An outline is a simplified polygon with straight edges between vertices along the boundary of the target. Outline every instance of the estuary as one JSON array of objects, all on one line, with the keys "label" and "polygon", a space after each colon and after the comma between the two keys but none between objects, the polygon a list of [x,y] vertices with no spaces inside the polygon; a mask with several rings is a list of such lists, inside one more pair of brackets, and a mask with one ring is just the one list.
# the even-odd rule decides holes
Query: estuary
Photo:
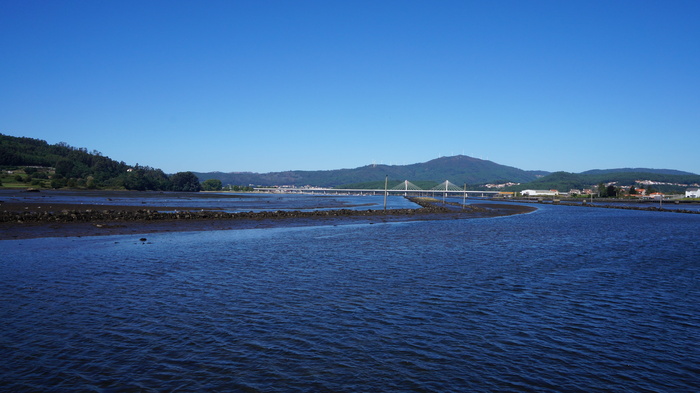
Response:
[{"label": "estuary", "polygon": [[1,240],[0,334],[0,383],[5,391],[136,391],[355,392],[359,391],[510,392],[691,392],[700,385],[700,353],[696,344],[700,336],[700,215],[549,205],[540,205],[535,212],[505,217],[363,224],[295,226],[293,222],[273,228],[147,234],[147,239],[132,235]]}]

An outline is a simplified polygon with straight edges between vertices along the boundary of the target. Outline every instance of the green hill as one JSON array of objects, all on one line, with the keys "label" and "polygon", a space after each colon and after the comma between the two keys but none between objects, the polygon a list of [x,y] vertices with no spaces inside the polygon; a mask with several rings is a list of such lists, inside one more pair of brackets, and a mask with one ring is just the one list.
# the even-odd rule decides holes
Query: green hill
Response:
[{"label": "green hill", "polygon": [[60,143],[52,145],[42,140],[24,137],[16,137],[0,134],[0,167],[22,173],[15,174],[10,178],[20,186],[52,188],[85,188],[94,189],[99,188],[141,190],[199,191],[200,185],[196,177],[188,171],[169,176],[159,169],[139,165],[131,166],[123,162],[118,162],[95,151],[89,152],[84,148],[76,148],[64,143]]},{"label": "green hill", "polygon": [[201,187],[199,182],[211,179],[219,180],[225,185],[251,185],[270,186],[279,185],[335,187],[346,188],[383,188],[385,179],[388,175],[390,188],[407,179],[422,189],[428,189],[447,180],[460,186],[466,183],[472,190],[483,184],[513,182],[522,184],[505,189],[509,191],[519,191],[525,189],[557,189],[561,191],[587,188],[603,183],[616,182],[618,186],[634,185],[636,180],[649,180],[660,183],[653,186],[660,191],[682,191],[687,185],[700,184],[700,175],[668,169],[629,168],[604,170],[598,169],[580,173],[528,171],[462,155],[443,157],[426,162],[407,165],[369,165],[352,169],[272,172],[263,174],[248,172],[216,172],[202,173],[184,172],[168,175],[159,169],[137,165],[131,166],[104,156],[100,152],[70,146],[65,143],[50,145],[46,141],[24,137],[16,137],[0,134],[0,167],[15,172],[0,179],[5,186],[60,188],[99,188],[141,190],[197,191]]},{"label": "green hill", "polygon": [[219,172],[195,173],[201,181],[209,179],[220,179],[224,184],[255,185],[269,186],[280,185],[290,185],[299,186],[310,185],[323,187],[354,186],[364,183],[375,183],[380,182],[382,188],[386,176],[395,182],[408,180],[414,183],[421,182],[431,182],[438,184],[448,180],[455,184],[478,184],[503,181],[524,182],[535,180],[539,174],[547,172],[533,172],[502,165],[490,161],[459,155],[448,157],[443,157],[426,162],[408,165],[370,165],[352,169],[346,169],[315,171],[296,171],[276,172],[260,174],[247,172],[243,173],[232,172],[228,173]]},{"label": "green hill", "polygon": [[652,169],[638,168],[639,172],[622,172],[618,170],[598,170],[583,172],[578,174],[565,172],[555,172],[531,182],[525,183],[508,188],[509,191],[520,191],[526,189],[555,189],[565,192],[571,189],[582,189],[597,185],[615,182],[619,186],[630,186],[641,180],[648,180],[663,184],[654,184],[653,188],[662,192],[681,192],[690,185],[700,184],[700,175],[679,171],[664,169]]},{"label": "green hill", "polygon": [[615,169],[597,169],[581,172],[581,174],[586,175],[602,175],[614,173],[649,173],[667,175],[696,175],[693,173],[678,170],[666,169],[639,168],[638,168],[619,168]]}]

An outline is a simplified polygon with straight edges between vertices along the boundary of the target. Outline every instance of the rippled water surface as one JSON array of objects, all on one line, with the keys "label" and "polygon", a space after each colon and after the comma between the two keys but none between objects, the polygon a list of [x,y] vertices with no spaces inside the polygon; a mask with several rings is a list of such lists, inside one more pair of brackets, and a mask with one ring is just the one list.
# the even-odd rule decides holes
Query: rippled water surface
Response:
[{"label": "rippled water surface", "polygon": [[[0,201],[19,203],[30,203],[46,207],[52,204],[95,205],[113,206],[140,206],[146,209],[165,207],[184,209],[218,210],[228,212],[235,212],[289,210],[309,210],[348,209],[353,210],[384,209],[384,195],[335,195],[330,192],[326,195],[292,194],[209,192],[205,193],[173,192],[102,191],[91,191],[44,190],[38,193],[7,189],[9,190],[0,190]],[[393,195],[387,198],[387,209],[414,208],[419,207],[402,196]]]},{"label": "rippled water surface", "polygon": [[484,219],[157,234],[149,234],[145,243],[134,236],[64,238],[0,241],[1,262],[0,313],[0,375],[3,391],[247,391],[251,392],[324,391],[537,391],[694,392],[700,385],[700,287],[700,247],[697,243],[700,223],[699,215],[540,205],[538,211],[525,215]]}]

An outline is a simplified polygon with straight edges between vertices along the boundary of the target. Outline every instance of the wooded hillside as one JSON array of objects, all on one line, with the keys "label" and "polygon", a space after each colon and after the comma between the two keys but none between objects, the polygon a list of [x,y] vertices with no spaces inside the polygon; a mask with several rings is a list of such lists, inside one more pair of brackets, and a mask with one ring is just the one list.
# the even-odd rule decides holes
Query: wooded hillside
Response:
[{"label": "wooded hillside", "polygon": [[122,161],[118,162],[94,150],[90,152],[85,148],[78,148],[62,143],[52,145],[42,140],[24,137],[16,137],[0,134],[0,166],[6,170],[21,169],[25,175],[15,175],[15,180],[37,187],[54,188],[66,187],[95,189],[99,188],[141,190],[180,191],[199,191],[201,187],[196,176],[190,172],[182,172],[169,176],[159,169],[137,165],[128,165]]},{"label": "wooded hillside", "polygon": [[423,182],[432,182],[438,184],[448,180],[455,184],[479,184],[502,181],[525,182],[534,180],[539,175],[548,173],[544,172],[527,171],[499,164],[489,161],[461,155],[442,157],[426,162],[407,165],[369,165],[351,169],[324,170],[312,171],[291,171],[266,173],[236,172],[225,173],[221,172],[196,173],[201,182],[207,179],[219,179],[225,184],[250,184],[268,186],[280,185],[336,187],[341,186],[355,185],[363,183],[381,183],[382,187],[386,176],[393,181],[401,181],[408,180],[414,183]]}]

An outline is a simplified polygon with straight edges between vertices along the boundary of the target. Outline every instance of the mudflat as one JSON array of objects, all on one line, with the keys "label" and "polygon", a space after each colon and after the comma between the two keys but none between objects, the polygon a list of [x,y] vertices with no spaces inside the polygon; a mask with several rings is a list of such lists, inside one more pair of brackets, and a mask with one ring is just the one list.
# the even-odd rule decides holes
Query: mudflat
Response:
[{"label": "mudflat", "polygon": [[73,237],[106,235],[141,234],[160,232],[226,230],[279,227],[284,226],[341,225],[362,223],[373,224],[385,222],[402,221],[460,219],[503,216],[530,212],[537,209],[529,206],[484,203],[459,206],[417,198],[413,200],[421,206],[415,209],[355,210],[341,209],[301,211],[271,211],[236,213],[221,212],[209,205],[198,205],[195,199],[190,206],[154,205],[152,200],[147,207],[136,204],[110,204],[106,202],[98,204],[27,200],[6,200],[0,206],[0,240],[23,239],[45,237]]}]

